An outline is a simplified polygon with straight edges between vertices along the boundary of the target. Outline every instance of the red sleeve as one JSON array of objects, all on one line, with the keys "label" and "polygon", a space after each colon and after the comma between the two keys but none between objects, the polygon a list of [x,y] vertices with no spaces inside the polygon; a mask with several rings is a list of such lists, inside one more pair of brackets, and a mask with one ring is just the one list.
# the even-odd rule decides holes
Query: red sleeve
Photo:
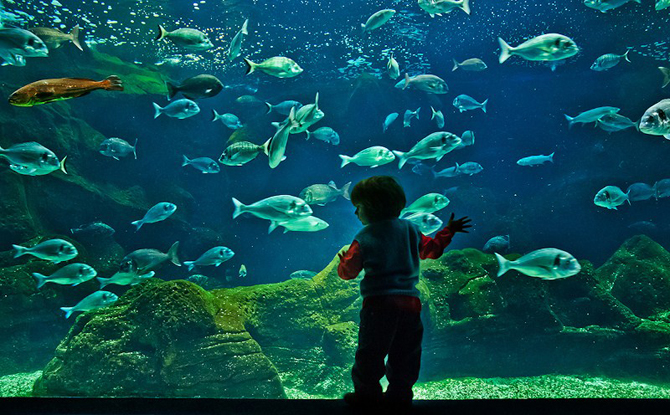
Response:
[{"label": "red sleeve", "polygon": [[356,278],[363,268],[363,260],[359,243],[355,239],[340,261],[337,271],[341,279],[350,280]]},{"label": "red sleeve", "polygon": [[419,249],[420,258],[424,259],[428,258],[433,259],[437,259],[442,255],[444,250],[451,242],[453,235],[448,227],[446,227],[440,231],[432,238],[421,234],[421,239]]}]

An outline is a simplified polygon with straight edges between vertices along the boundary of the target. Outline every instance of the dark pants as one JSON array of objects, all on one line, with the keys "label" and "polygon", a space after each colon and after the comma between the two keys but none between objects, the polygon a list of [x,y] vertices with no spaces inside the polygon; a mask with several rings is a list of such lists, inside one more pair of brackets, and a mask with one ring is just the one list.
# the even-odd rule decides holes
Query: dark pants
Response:
[{"label": "dark pants", "polygon": [[[360,314],[359,343],[352,372],[352,377],[356,393],[372,397],[381,397],[382,389],[379,381],[386,374],[389,384],[386,393],[387,397],[401,399],[413,399],[412,387],[418,378],[420,368],[421,348],[423,328],[419,313],[405,310],[387,304],[381,303],[364,307]],[[388,360],[385,368],[384,359],[388,354]]]}]

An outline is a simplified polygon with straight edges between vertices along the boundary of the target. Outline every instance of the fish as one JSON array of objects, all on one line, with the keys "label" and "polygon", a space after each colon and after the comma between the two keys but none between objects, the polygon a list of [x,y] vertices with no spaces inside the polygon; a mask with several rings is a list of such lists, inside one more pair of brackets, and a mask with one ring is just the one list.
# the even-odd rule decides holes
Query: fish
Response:
[{"label": "fish", "polygon": [[437,127],[441,129],[445,126],[444,116],[441,110],[435,110],[431,105],[432,117],[431,115],[431,120],[435,119]]},{"label": "fish", "polygon": [[10,163],[10,168],[18,173],[26,175],[45,175],[57,170],[60,170],[67,175],[65,164],[67,156],[60,161],[55,153],[38,143],[34,142],[17,144],[7,149],[0,147],[0,157],[7,159]]},{"label": "fish", "polygon": [[662,10],[666,8],[670,7],[670,0],[656,0],[655,5],[655,10],[658,11]]},{"label": "fish", "polygon": [[471,0],[418,0],[419,7],[426,11],[432,19],[436,15],[441,16],[442,13],[449,13],[457,8],[463,10],[466,14],[470,15],[471,12],[469,2]]},{"label": "fish", "polygon": [[47,79],[34,82],[23,87],[14,92],[10,95],[8,100],[11,105],[22,107],[29,107],[81,97],[87,95],[93,91],[101,89],[107,91],[124,91],[122,80],[117,75],[112,75],[101,81],[95,81],[90,79],[74,78]]},{"label": "fish", "polygon": [[99,277],[96,278],[100,284],[99,290],[101,290],[108,285],[114,284],[117,285],[136,285],[141,283],[151,278],[155,275],[155,271],[151,271],[145,274],[139,275],[134,272],[129,272],[117,271],[113,276],[109,278],[105,278]]},{"label": "fish", "polygon": [[259,218],[274,221],[286,221],[308,216],[313,214],[311,207],[301,198],[288,195],[278,195],[263,199],[247,206],[235,198],[232,198],[234,206],[233,219],[244,213],[250,213]]},{"label": "fish", "polygon": [[315,100],[313,104],[307,104],[295,110],[295,117],[296,125],[291,128],[290,133],[292,134],[296,134],[304,132],[313,125],[322,119],[325,115],[323,111],[319,109],[319,93],[317,92],[315,96]]},{"label": "fish", "polygon": [[663,78],[662,88],[665,88],[670,82],[670,68],[664,67],[658,67],[658,68],[663,75],[664,79]]},{"label": "fish", "polygon": [[306,140],[308,140],[312,137],[321,141],[329,143],[333,145],[339,145],[340,141],[339,134],[329,127],[322,127],[312,132],[306,130],[307,135]]},{"label": "fish", "polygon": [[268,231],[268,234],[272,233],[278,226],[284,227],[284,234],[290,231],[305,232],[314,232],[326,229],[329,225],[327,222],[319,218],[312,216],[308,216],[297,219],[278,221],[271,221]]},{"label": "fish", "polygon": [[609,133],[621,131],[630,128],[639,129],[639,124],[622,115],[614,113],[616,114],[607,114],[600,118],[596,122],[596,126]]},{"label": "fish", "polygon": [[112,227],[102,222],[94,222],[75,228],[70,229],[70,232],[75,235],[81,236],[83,235],[99,237],[109,237],[113,235],[115,231]]},{"label": "fish", "polygon": [[655,195],[656,199],[661,198],[670,197],[670,179],[662,179],[654,184],[654,188],[656,189],[656,193]]},{"label": "fish", "polygon": [[483,252],[491,254],[492,253],[500,253],[504,254],[509,250],[510,244],[510,239],[509,235],[504,235],[498,236],[493,237],[486,242],[482,250]]},{"label": "fish", "polygon": [[212,110],[213,112],[213,117],[212,122],[221,121],[228,129],[236,130],[243,127],[243,125],[240,120],[237,116],[231,113],[219,114],[216,110]]},{"label": "fish", "polygon": [[102,155],[113,158],[116,160],[120,160],[120,158],[124,158],[133,153],[135,159],[137,159],[136,147],[138,142],[137,138],[134,145],[132,146],[126,141],[122,139],[118,138],[110,138],[103,141],[100,145],[99,151]]},{"label": "fish", "polygon": [[216,161],[212,159],[207,157],[203,157],[197,158],[190,160],[187,156],[183,155],[182,167],[189,166],[189,165],[200,171],[204,174],[214,174],[220,172],[220,168]]},{"label": "fish", "polygon": [[351,182],[346,183],[342,188],[338,189],[334,181],[331,181],[327,184],[317,184],[311,185],[305,188],[300,192],[299,197],[304,200],[308,204],[316,204],[320,206],[324,206],[341,196],[347,200],[351,200],[350,195],[350,190]]},{"label": "fish", "polygon": [[63,33],[61,30],[57,29],[43,27],[29,28],[28,30],[41,39],[50,51],[57,49],[64,45],[66,43],[70,42],[81,51],[84,51],[79,40],[80,25],[75,25],[69,34]]},{"label": "fish", "polygon": [[[662,136],[666,139],[670,139],[670,120],[667,115],[670,115],[670,99],[664,99],[647,109],[641,119],[639,125],[640,132],[650,135]],[[3,153],[0,149],[0,155]]]},{"label": "fish", "polygon": [[46,276],[40,273],[33,273],[32,275],[37,281],[37,288],[39,289],[47,283],[49,282],[61,285],[67,285],[76,286],[92,279],[97,275],[97,272],[89,265],[78,263],[69,264],[61,268],[51,275],[50,276]]},{"label": "fish", "polygon": [[136,226],[136,232],[146,223],[156,223],[167,219],[176,211],[177,207],[175,204],[167,202],[160,202],[149,209],[141,220],[135,221],[131,224]]},{"label": "fish", "polygon": [[456,162],[456,172],[460,175],[467,175],[471,176],[479,173],[483,171],[483,167],[479,163],[473,162],[467,162],[460,165]]},{"label": "fish", "polygon": [[393,151],[393,153],[399,161],[399,169],[402,169],[407,160],[413,158],[424,160],[434,158],[438,161],[445,155],[455,149],[461,142],[461,138],[449,132],[435,132],[425,137],[416,144],[407,152]]},{"label": "fish", "polygon": [[431,170],[432,173],[434,178],[442,177],[447,178],[456,177],[460,175],[458,171],[458,167],[459,167],[458,163],[453,167],[447,168],[440,171],[436,171],[433,166]]},{"label": "fish", "polygon": [[478,58],[471,58],[464,61],[460,63],[452,58],[454,65],[452,69],[452,72],[460,68],[466,71],[474,71],[476,72],[485,70],[487,67],[486,63],[482,60]]},{"label": "fish", "polygon": [[631,202],[636,201],[641,201],[648,200],[656,196],[656,187],[649,185],[645,183],[634,183],[628,187],[626,192]]},{"label": "fish", "polygon": [[361,24],[361,29],[364,34],[376,29],[380,27],[386,23],[395,15],[396,11],[392,9],[383,9],[376,12],[369,17],[365,23]]},{"label": "fish", "polygon": [[294,279],[301,279],[310,280],[319,273],[307,270],[299,270],[290,274],[289,278]]},{"label": "fish", "polygon": [[528,276],[540,278],[546,280],[552,280],[566,278],[575,275],[581,271],[581,267],[577,260],[569,253],[555,248],[544,248],[529,253],[514,261],[510,261],[506,259],[498,253],[495,253],[499,266],[497,277],[501,276],[510,270],[516,270]]},{"label": "fish", "polygon": [[400,212],[400,217],[412,213],[433,213],[445,208],[451,201],[445,196],[439,193],[429,193],[420,197]]},{"label": "fish", "polygon": [[393,54],[391,51],[387,64],[387,73],[390,78],[395,80],[396,79],[401,76],[400,75],[400,71],[398,63],[394,58]]},{"label": "fish", "polygon": [[590,8],[598,10],[603,13],[605,13],[609,10],[615,9],[631,1],[641,4],[641,0],[584,0],[584,5]]},{"label": "fish", "polygon": [[397,119],[399,115],[397,112],[393,112],[393,113],[388,114],[383,123],[383,133],[385,133],[391,124]]},{"label": "fish", "polygon": [[253,62],[246,58],[244,60],[247,65],[247,70],[245,75],[249,75],[257,70],[259,70],[269,75],[279,78],[291,78],[299,75],[304,71],[296,62],[289,58],[285,57],[272,57],[259,64]]},{"label": "fish", "polygon": [[74,312],[83,312],[103,308],[111,305],[117,301],[119,297],[115,294],[107,291],[96,291],[83,299],[73,307],[61,307],[60,309],[65,312],[65,319],[69,318]]},{"label": "fish", "polygon": [[49,51],[45,43],[37,36],[29,31],[16,28],[0,28],[0,57],[6,65],[19,66],[26,66],[25,57],[48,57]]},{"label": "fish", "polygon": [[238,274],[239,278],[244,278],[248,275],[246,266],[243,263],[240,267],[239,272]]},{"label": "fish", "polygon": [[248,34],[248,25],[249,19],[246,19],[240,29],[233,38],[230,44],[228,51],[228,61],[231,62],[240,55],[241,51],[241,46],[244,36]]},{"label": "fish", "polygon": [[615,186],[606,186],[597,193],[594,199],[594,203],[596,206],[617,210],[617,206],[623,205],[622,204],[627,201],[630,204],[629,194],[625,193],[619,188]]},{"label": "fish", "polygon": [[487,112],[486,108],[487,102],[488,104],[488,99],[481,103],[477,102],[474,98],[464,94],[458,96],[453,100],[453,104],[461,113],[468,110],[481,109],[485,113]]},{"label": "fish", "polygon": [[574,117],[564,114],[564,116],[569,123],[569,129],[576,123],[584,123],[597,122],[601,118],[606,115],[620,112],[620,108],[612,107],[604,106],[606,107],[600,107],[583,112]]},{"label": "fish", "polygon": [[437,231],[441,229],[443,222],[441,219],[431,213],[417,212],[403,218],[415,224],[419,229],[422,234],[428,235]]},{"label": "fish", "polygon": [[229,166],[241,166],[256,158],[260,153],[268,151],[264,145],[257,145],[247,141],[239,141],[228,146],[224,151],[218,160],[221,164]]},{"label": "fish", "polygon": [[405,72],[405,82],[402,89],[404,90],[411,86],[416,89],[433,94],[446,94],[448,91],[448,86],[443,79],[435,75],[428,74],[418,75],[410,79],[409,75]]},{"label": "fish", "polygon": [[270,168],[275,168],[283,161],[289,135],[291,129],[298,125],[295,116],[295,108],[292,108],[288,117],[277,130],[274,136],[267,141],[264,146],[266,148],[265,152],[268,156],[269,164]]},{"label": "fish", "polygon": [[461,144],[456,148],[459,149],[463,148],[467,146],[474,145],[475,139],[475,133],[470,130],[466,130],[461,136],[462,141]]},{"label": "fish", "polygon": [[168,39],[176,45],[188,50],[200,51],[209,49],[213,47],[213,45],[206,34],[196,29],[184,28],[179,28],[169,33],[163,26],[158,25],[158,34],[156,38],[156,42],[163,39]]},{"label": "fish", "polygon": [[288,116],[293,107],[297,111],[303,106],[300,102],[293,100],[285,100],[275,105],[267,104],[270,107],[269,112],[274,111],[281,115]]},{"label": "fish", "polygon": [[340,159],[342,160],[341,167],[342,168],[351,163],[355,164],[362,167],[368,167],[375,168],[379,166],[393,162],[396,157],[390,150],[382,146],[373,146],[360,151],[353,156],[339,155]]},{"label": "fish", "polygon": [[522,166],[532,166],[541,165],[545,163],[545,162],[549,162],[553,163],[553,157],[556,152],[552,152],[551,154],[546,156],[544,155],[530,156],[519,159],[516,164]]},{"label": "fish", "polygon": [[505,42],[502,38],[498,38],[501,50],[498,63],[502,64],[512,56],[516,55],[530,61],[554,61],[566,59],[575,55],[579,52],[579,48],[573,40],[566,36],[555,33],[549,33],[531,39],[516,47],[512,47]]},{"label": "fish", "polygon": [[120,272],[127,273],[133,273],[136,275],[145,275],[165,262],[169,261],[177,266],[182,266],[178,258],[178,252],[179,243],[177,240],[170,248],[167,253],[163,253],[155,249],[141,249],[134,251],[127,255],[121,260],[120,267]]},{"label": "fish", "polygon": [[70,260],[78,256],[78,252],[74,245],[69,242],[62,239],[52,239],[40,243],[30,248],[28,248],[18,245],[11,245],[15,251],[14,259],[28,254],[44,260],[50,261],[55,264],[56,264]]},{"label": "fish", "polygon": [[203,74],[188,78],[179,83],[168,81],[165,83],[168,91],[168,100],[172,100],[180,91],[184,97],[191,100],[214,97],[220,93],[224,87],[223,83],[216,77],[212,75]]},{"label": "fish", "polygon": [[622,58],[626,60],[627,62],[631,62],[628,57],[629,49],[622,55],[610,54],[606,54],[601,56],[595,60],[590,69],[596,71],[604,71],[612,68],[618,65]]},{"label": "fish", "polygon": [[415,117],[418,121],[420,119],[419,114],[420,116],[420,112],[421,106],[414,111],[406,110],[404,114],[403,121],[403,127],[408,128],[406,127],[410,127],[411,119]]},{"label": "fish", "polygon": [[252,118],[257,117],[261,115],[269,114],[272,108],[270,104],[266,102],[262,101],[255,97],[251,95],[244,95],[235,99],[233,104],[236,112],[240,111],[243,115],[243,117],[247,117]]},{"label": "fish", "polygon": [[192,271],[196,266],[213,266],[218,267],[224,262],[228,261],[234,256],[234,252],[230,249],[226,247],[222,246],[218,246],[210,249],[200,256],[197,260],[193,261],[184,261],[184,265],[188,266],[188,271]]},{"label": "fish", "polygon": [[184,119],[194,116],[200,112],[200,108],[194,101],[187,99],[180,99],[172,102],[163,108],[154,102],[153,105],[155,110],[154,119],[158,118],[160,115],[164,114],[171,118]]}]

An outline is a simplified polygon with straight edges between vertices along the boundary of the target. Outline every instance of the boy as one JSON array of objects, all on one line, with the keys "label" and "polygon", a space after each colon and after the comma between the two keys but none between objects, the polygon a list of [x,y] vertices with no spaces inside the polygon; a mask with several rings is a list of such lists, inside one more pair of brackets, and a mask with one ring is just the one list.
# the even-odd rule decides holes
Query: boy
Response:
[{"label": "boy", "polygon": [[[396,408],[410,408],[413,396],[412,387],[417,380],[419,374],[423,328],[420,317],[421,306],[419,292],[415,286],[419,280],[419,258],[439,258],[455,233],[460,232],[469,233],[464,229],[470,227],[468,217],[455,220],[452,214],[447,226],[432,238],[424,236],[413,223],[398,217],[405,206],[406,199],[403,189],[391,176],[374,176],[359,182],[351,192],[351,202],[356,208],[355,213],[365,227],[356,236],[346,253],[338,253],[340,260],[338,275],[345,280],[353,279],[364,269],[365,275],[360,285],[364,301],[360,315],[359,342],[352,373],[355,392],[345,394],[344,400],[353,407],[365,407],[384,402]],[[380,380],[386,374],[389,383],[386,393],[382,394]],[[384,359],[388,354],[388,364],[384,367]]]}]

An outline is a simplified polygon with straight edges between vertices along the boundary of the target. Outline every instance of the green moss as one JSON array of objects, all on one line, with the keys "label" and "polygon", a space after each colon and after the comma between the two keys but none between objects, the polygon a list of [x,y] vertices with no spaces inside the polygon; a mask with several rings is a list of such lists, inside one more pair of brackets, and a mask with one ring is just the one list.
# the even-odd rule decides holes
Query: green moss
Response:
[{"label": "green moss", "polygon": [[0,377],[0,397],[31,397],[32,393],[33,385],[37,379],[41,376],[42,371],[35,371],[37,372],[11,374]]}]

